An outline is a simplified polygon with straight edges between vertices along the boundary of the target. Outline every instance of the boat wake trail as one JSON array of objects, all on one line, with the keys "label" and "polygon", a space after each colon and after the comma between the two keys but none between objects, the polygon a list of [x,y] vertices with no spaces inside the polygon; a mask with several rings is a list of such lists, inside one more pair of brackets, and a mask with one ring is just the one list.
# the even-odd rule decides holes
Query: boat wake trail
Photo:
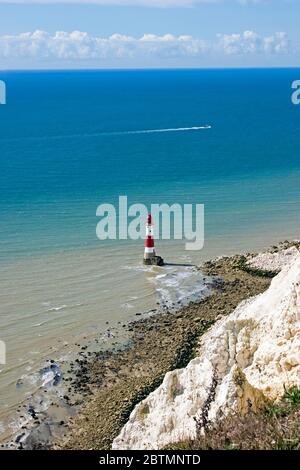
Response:
[{"label": "boat wake trail", "polygon": [[6,141],[37,140],[61,140],[65,139],[88,138],[95,138],[105,136],[123,136],[127,135],[150,134],[159,133],[178,132],[197,131],[202,130],[211,129],[212,125],[204,125],[200,126],[185,127],[171,128],[149,129],[137,130],[113,131],[90,133],[71,134],[59,135],[28,136],[12,138],[5,138],[0,140],[0,142]]},{"label": "boat wake trail", "polygon": [[161,133],[164,132],[175,132],[194,131],[206,129],[211,129],[211,125],[204,125],[202,126],[185,127],[173,128],[152,129],[144,130],[139,130],[125,131],[106,133],[106,135],[119,135],[138,134]]}]

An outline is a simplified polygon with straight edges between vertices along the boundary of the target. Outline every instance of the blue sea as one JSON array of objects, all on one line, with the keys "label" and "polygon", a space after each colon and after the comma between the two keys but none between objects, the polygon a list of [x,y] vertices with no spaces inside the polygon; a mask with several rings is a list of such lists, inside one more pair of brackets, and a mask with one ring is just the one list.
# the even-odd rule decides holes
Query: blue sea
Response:
[{"label": "blue sea", "polygon": [[[300,69],[230,69],[224,70],[175,70],[0,72],[0,77],[7,85],[7,104],[0,108],[0,337],[7,345],[7,364],[0,367],[0,432],[6,433],[9,420],[19,403],[38,389],[44,379],[38,373],[50,356],[56,360],[74,351],[76,341],[102,334],[103,342],[109,341],[107,321],[111,332],[119,323],[132,319],[137,312],[150,311],[159,302],[170,304],[187,301],[205,294],[207,289],[200,273],[188,266],[213,256],[260,249],[286,238],[300,238],[300,108],[291,103],[291,83],[300,77]],[[143,241],[99,241],[96,236],[96,207],[102,203],[117,204],[119,195],[127,195],[129,204],[138,203],[191,203],[205,204],[205,246],[200,252],[186,252],[182,241],[157,241],[158,251],[171,263],[182,265],[163,269],[142,267]],[[15,418],[10,427],[18,426]],[[20,380],[24,387],[16,387]]]}]

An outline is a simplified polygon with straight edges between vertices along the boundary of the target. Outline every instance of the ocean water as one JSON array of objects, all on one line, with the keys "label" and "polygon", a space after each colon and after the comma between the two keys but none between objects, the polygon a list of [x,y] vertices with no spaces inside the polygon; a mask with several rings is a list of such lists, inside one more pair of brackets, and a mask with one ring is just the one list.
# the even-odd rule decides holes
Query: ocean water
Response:
[{"label": "ocean water", "polygon": [[[259,249],[286,238],[299,238],[300,220],[300,108],[291,104],[291,82],[300,77],[300,70],[294,69],[248,70],[184,70],[29,72],[1,72],[0,77],[7,84],[7,105],[0,108],[0,338],[7,345],[7,365],[0,365],[0,430],[6,430],[9,421],[18,426],[13,414],[19,403],[28,400],[46,380],[40,372],[50,357],[58,361],[72,353],[77,342],[104,332],[102,338],[105,345],[107,330],[134,318],[136,313],[154,309],[159,302],[170,305],[200,297],[208,291],[201,274],[191,266],[212,256]],[[119,195],[127,195],[129,204],[136,203],[201,203],[205,205],[205,245],[202,251],[185,251],[184,241],[156,241],[159,252],[170,264],[164,268],[146,268],[142,266],[143,241],[99,241],[96,236],[96,207],[102,203],[117,204]]]}]

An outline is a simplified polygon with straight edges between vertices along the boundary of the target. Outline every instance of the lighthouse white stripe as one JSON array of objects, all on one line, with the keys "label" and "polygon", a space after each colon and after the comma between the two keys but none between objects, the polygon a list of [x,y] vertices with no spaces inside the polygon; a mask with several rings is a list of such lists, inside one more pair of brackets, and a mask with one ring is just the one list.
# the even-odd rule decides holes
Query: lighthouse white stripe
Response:
[{"label": "lighthouse white stripe", "polygon": [[150,247],[149,249],[149,247],[145,247],[145,253],[154,253],[155,252],[155,248],[154,247]]}]

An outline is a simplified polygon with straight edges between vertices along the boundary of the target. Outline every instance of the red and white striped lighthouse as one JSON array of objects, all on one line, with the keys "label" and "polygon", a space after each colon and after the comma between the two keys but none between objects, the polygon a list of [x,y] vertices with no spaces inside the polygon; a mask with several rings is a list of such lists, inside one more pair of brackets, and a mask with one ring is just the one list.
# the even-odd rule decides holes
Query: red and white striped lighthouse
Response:
[{"label": "red and white striped lighthouse", "polygon": [[158,265],[160,266],[164,264],[163,259],[159,256],[156,255],[154,244],[153,225],[152,219],[152,215],[148,214],[147,218],[146,229],[145,247],[144,256],[144,264],[151,265]]},{"label": "red and white striped lighthouse", "polygon": [[146,229],[145,250],[144,255],[144,259],[150,259],[154,257],[155,255],[154,238],[153,234],[153,230],[152,215],[148,214],[147,218]]}]

